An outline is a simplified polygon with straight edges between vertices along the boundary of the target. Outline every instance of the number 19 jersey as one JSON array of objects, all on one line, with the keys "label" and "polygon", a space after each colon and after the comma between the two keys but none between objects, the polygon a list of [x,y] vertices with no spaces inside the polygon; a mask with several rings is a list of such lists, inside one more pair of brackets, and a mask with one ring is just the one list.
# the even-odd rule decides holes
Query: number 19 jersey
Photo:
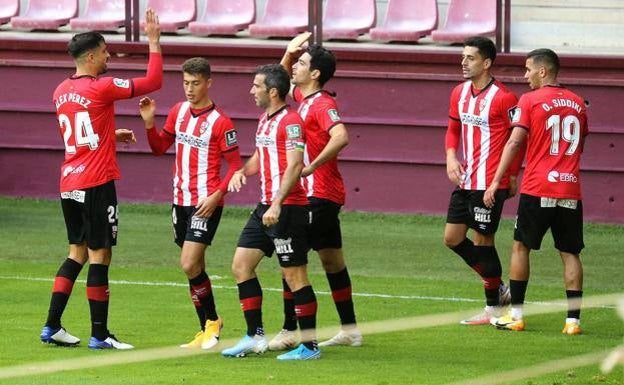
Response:
[{"label": "number 19 jersey", "polygon": [[511,124],[528,130],[527,152],[526,157],[527,162],[522,182],[521,192],[532,196],[565,199],[581,199],[580,174],[580,159],[585,137],[588,133],[586,108],[583,99],[566,88],[553,86],[546,86],[523,95],[520,99]]},{"label": "number 19 jersey", "polygon": [[133,97],[133,80],[108,77],[97,78],[90,76],[69,77],[59,85],[54,92],[53,99],[56,109],[60,133],[65,145],[65,157],[61,168],[60,191],[65,192],[97,186],[112,180],[119,179],[120,173],[116,158],[116,149],[114,111],[114,101]]}]

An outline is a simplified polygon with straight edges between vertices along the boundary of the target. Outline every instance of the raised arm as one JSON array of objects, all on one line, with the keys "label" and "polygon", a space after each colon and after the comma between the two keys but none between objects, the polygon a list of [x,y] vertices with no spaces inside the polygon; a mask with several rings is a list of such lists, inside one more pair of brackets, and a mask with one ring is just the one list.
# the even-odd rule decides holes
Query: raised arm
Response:
[{"label": "raised arm", "polygon": [[136,78],[133,79],[134,89],[134,96],[140,96],[160,89],[162,85],[163,73],[163,64],[161,52],[161,47],[159,42],[160,36],[160,27],[158,17],[153,9],[149,8],[146,10],[145,27],[145,33],[148,39],[149,51],[149,59],[146,77]]}]

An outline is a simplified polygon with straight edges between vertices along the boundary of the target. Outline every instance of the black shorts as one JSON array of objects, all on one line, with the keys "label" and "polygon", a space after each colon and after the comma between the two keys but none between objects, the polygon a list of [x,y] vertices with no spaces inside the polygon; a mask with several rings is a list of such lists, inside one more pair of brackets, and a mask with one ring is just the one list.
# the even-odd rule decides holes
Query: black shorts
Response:
[{"label": "black shorts", "polygon": [[275,250],[281,267],[303,266],[308,263],[307,254],[309,250],[308,239],[308,233],[310,221],[309,206],[283,205],[281,211],[278,223],[269,227],[263,226],[262,217],[270,206],[259,204],[252,213],[241,234],[238,243],[238,247],[262,250],[265,256],[270,257]]},{"label": "black shorts", "polygon": [[172,204],[172,221],[174,233],[174,241],[180,248],[185,241],[190,241],[205,244],[210,246],[218,227],[223,210],[223,206],[216,207],[213,213],[209,218],[195,217],[194,214],[197,210],[194,206],[183,206]]},{"label": "black shorts", "polygon": [[329,200],[313,197],[309,197],[310,207],[312,214],[312,220],[309,235],[310,247],[316,251],[327,248],[342,249],[342,240],[339,216],[341,205]]},{"label": "black shorts", "polygon": [[483,202],[484,190],[467,190],[456,188],[452,193],[448,210],[446,222],[452,224],[464,224],[481,234],[494,234],[497,230],[499,225],[504,204],[509,195],[509,189],[501,189],[496,191],[494,208],[487,208]]},{"label": "black shorts", "polygon": [[114,181],[110,181],[105,184],[81,190],[76,190],[61,193],[61,204],[67,231],[68,240],[70,244],[80,244],[86,241],[88,248],[95,250],[115,246],[117,241],[118,227],[118,212],[116,192]]},{"label": "black shorts", "polygon": [[582,201],[546,198],[537,197],[521,193],[518,209],[514,234],[514,240],[522,242],[528,249],[539,250],[546,231],[550,228],[554,241],[557,250],[573,254],[579,254],[584,247],[583,236],[583,216]]}]

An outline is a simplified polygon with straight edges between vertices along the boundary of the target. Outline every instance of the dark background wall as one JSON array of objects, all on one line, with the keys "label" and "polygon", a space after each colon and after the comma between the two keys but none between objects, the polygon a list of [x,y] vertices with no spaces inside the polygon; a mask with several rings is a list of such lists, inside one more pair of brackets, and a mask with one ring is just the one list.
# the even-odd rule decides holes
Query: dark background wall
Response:
[{"label": "dark background wall", "polygon": [[[351,143],[341,156],[341,167],[347,187],[347,210],[440,214],[445,213],[452,187],[445,173],[444,140],[450,89],[460,81],[459,51],[366,51],[343,48],[335,50],[340,64],[336,77],[325,87],[336,92],[341,114],[349,129]],[[65,42],[3,41],[0,46],[0,194],[37,197],[57,197],[60,165],[63,157],[63,141],[59,134],[50,94],[58,83],[73,73],[73,64],[64,52]],[[624,223],[624,134],[622,104],[624,97],[624,59],[600,57],[564,57],[560,81],[589,101],[590,136],[586,144],[582,167],[582,178],[586,218],[593,221]],[[233,119],[238,129],[243,156],[251,154],[256,123],[260,112],[248,94],[255,65],[278,61],[282,53],[281,48],[244,46],[204,46],[164,45],[165,63],[164,87],[151,96],[158,102],[159,124],[163,123],[169,107],[183,98],[179,64],[190,56],[205,56],[212,62],[214,82],[210,95]],[[133,146],[119,146],[119,160],[123,177],[117,184],[120,200],[168,202],[171,198],[171,178],[172,154],[157,158],[150,154],[137,108],[138,99],[117,102],[117,126],[134,129],[140,142]],[[145,45],[114,43],[108,48],[113,54],[108,74],[118,77],[139,77],[144,73],[147,49]],[[510,54],[498,58],[494,75],[519,94],[529,91],[523,76],[524,59],[522,54]],[[258,200],[257,181],[253,180],[242,193],[228,195],[227,202],[234,204],[252,204]],[[516,198],[506,204],[505,215],[513,215],[517,204]]]}]

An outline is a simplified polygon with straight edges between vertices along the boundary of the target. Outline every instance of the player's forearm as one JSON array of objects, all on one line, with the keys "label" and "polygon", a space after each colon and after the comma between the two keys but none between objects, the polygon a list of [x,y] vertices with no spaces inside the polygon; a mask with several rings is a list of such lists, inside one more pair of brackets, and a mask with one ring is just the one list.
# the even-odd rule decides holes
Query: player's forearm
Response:
[{"label": "player's forearm", "polygon": [[505,174],[517,155],[522,144],[515,140],[510,139],[506,144],[503,151],[500,162],[492,182],[500,183]]},{"label": "player's forearm", "polygon": [[294,55],[286,50],[280,62],[280,64],[288,73],[290,76],[292,73],[292,67],[294,63],[295,59]]},{"label": "player's forearm", "polygon": [[163,64],[162,55],[158,52],[151,52],[149,55],[149,59],[147,71],[145,77],[133,79],[134,89],[134,96],[144,95],[157,90],[161,88],[163,77]]},{"label": "player's forearm", "polygon": [[259,172],[260,168],[259,158],[257,150],[256,150],[253,155],[249,158],[245,164],[239,171],[242,172],[245,177],[249,176],[253,176]]},{"label": "player's forearm", "polygon": [[169,135],[163,131],[158,131],[156,127],[153,125],[146,130],[148,142],[153,154],[157,156],[163,155],[167,150],[173,143],[173,138],[168,139]]},{"label": "player's forearm", "polygon": [[242,162],[238,148],[236,148],[228,152],[224,153],[224,158],[228,164],[228,169],[219,186],[218,189],[220,191],[225,195],[227,193],[228,185],[231,179],[235,172],[241,169]]},{"label": "player's forearm", "polygon": [[328,161],[337,157],[341,150],[346,147],[349,143],[349,139],[345,130],[344,132],[331,136],[331,137],[327,144],[321,152],[310,164],[311,168],[315,170],[316,169],[321,166]]}]

